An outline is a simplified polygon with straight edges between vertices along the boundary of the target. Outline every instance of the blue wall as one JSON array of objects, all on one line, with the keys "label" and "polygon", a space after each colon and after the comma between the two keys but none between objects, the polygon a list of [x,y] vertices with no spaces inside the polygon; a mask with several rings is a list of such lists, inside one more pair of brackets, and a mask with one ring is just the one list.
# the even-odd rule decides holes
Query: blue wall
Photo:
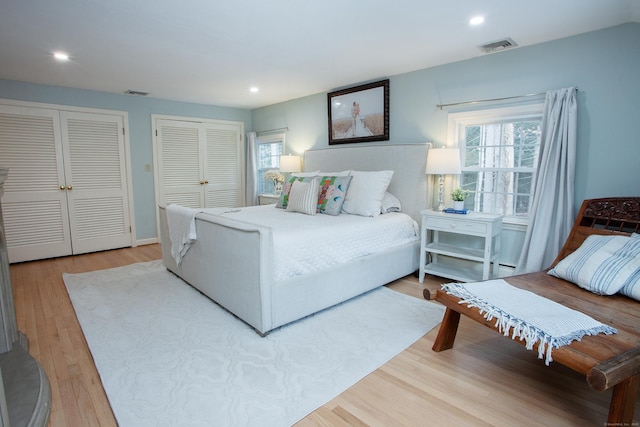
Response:
[{"label": "blue wall", "polygon": [[[640,24],[632,23],[529,47],[518,48],[473,59],[390,77],[390,143],[434,142],[439,147],[447,141],[447,112],[462,112],[462,108],[436,109],[437,104],[504,97],[534,93],[578,85],[578,149],[574,204],[577,208],[583,199],[594,197],[640,195],[640,139],[639,135],[640,103]],[[328,146],[326,92],[254,110],[252,116],[253,126],[255,130],[288,127],[287,146],[293,152]]]},{"label": "blue wall", "polygon": [[[128,112],[133,197],[137,240],[154,239],[157,235],[155,220],[155,203],[151,123],[151,114],[170,115],[238,121],[244,122],[246,132],[251,129],[251,111],[247,110],[171,101],[120,94],[28,84],[12,81],[0,80],[0,98],[81,107],[116,110]],[[151,171],[144,170],[146,165],[152,165]]]},{"label": "blue wall", "polygon": [[[640,24],[632,23],[533,46],[514,49],[469,60],[390,77],[390,143],[413,143],[430,141],[443,146],[447,139],[447,112],[461,109],[438,110],[436,104],[527,94],[578,85],[579,131],[575,206],[586,198],[609,196],[640,195],[640,141],[638,136],[640,105]],[[242,121],[246,131],[288,127],[287,151],[300,153],[306,149],[328,147],[326,92],[257,109],[253,111],[56,87],[43,86],[0,80],[0,98],[56,104],[127,111],[129,116],[133,190],[137,240],[156,238],[153,172],[145,172],[145,165],[152,163],[151,113]]]}]

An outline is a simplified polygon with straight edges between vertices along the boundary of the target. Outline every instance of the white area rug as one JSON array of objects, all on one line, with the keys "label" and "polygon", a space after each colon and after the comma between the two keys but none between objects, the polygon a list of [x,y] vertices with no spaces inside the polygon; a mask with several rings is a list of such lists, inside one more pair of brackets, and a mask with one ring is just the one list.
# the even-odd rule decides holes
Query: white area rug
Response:
[{"label": "white area rug", "polygon": [[279,329],[262,338],[253,329],[224,310],[165,269],[160,260],[112,269],[79,274],[64,273],[63,277],[107,394],[120,427],[159,426],[290,426],[342,392],[413,343],[441,321],[443,308],[439,305],[381,288]]}]

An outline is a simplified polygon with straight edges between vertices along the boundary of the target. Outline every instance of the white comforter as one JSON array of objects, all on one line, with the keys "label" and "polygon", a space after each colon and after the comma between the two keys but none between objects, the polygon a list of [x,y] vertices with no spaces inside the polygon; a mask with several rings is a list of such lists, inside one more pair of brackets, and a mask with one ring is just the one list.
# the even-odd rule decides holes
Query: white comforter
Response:
[{"label": "white comforter", "polygon": [[408,215],[400,213],[389,213],[375,217],[367,217],[345,214],[335,216],[320,214],[312,216],[291,212],[269,205],[234,209],[217,208],[204,210],[197,216],[218,215],[270,227],[272,231],[274,251],[274,281],[280,281],[312,272],[329,269],[336,264],[344,262],[376,252],[414,242],[419,240],[419,229],[417,223]]}]

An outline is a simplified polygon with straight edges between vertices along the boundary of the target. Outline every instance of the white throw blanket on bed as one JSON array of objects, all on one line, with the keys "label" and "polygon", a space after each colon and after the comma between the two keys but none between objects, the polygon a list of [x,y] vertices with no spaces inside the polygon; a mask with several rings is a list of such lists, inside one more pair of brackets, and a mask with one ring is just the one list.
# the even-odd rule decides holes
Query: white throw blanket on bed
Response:
[{"label": "white throw blanket on bed", "polygon": [[196,209],[173,204],[166,206],[167,221],[171,243],[171,253],[178,266],[181,264],[182,258],[186,253],[191,245],[197,238],[196,232],[195,217],[197,213],[202,212],[202,209]]},{"label": "white throw blanket on bed", "polygon": [[549,365],[552,360],[551,349],[570,344],[574,340],[580,340],[585,335],[595,335],[599,333],[612,334],[618,332],[613,328],[603,324],[582,313],[528,291],[512,286],[502,279],[496,279],[483,282],[469,283],[453,283],[442,285],[442,290],[461,299],[461,303],[466,304],[470,307],[478,307],[485,319],[490,320],[496,317],[496,325],[505,336],[509,336],[509,330],[513,326],[512,339],[520,339],[525,341],[527,350],[531,350],[535,344],[539,342],[538,355],[540,359],[545,355],[545,364]]}]

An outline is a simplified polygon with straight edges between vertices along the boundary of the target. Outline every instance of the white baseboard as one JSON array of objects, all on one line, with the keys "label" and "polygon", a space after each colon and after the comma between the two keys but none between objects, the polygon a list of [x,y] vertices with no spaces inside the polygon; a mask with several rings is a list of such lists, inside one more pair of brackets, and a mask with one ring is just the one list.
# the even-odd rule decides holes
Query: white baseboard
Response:
[{"label": "white baseboard", "polygon": [[511,266],[503,265],[499,265],[499,276],[502,277],[506,277],[511,276],[515,274],[515,267]]},{"label": "white baseboard", "polygon": [[150,238],[148,239],[136,240],[135,242],[135,246],[139,246],[153,244],[159,243],[159,239],[157,238]]}]

